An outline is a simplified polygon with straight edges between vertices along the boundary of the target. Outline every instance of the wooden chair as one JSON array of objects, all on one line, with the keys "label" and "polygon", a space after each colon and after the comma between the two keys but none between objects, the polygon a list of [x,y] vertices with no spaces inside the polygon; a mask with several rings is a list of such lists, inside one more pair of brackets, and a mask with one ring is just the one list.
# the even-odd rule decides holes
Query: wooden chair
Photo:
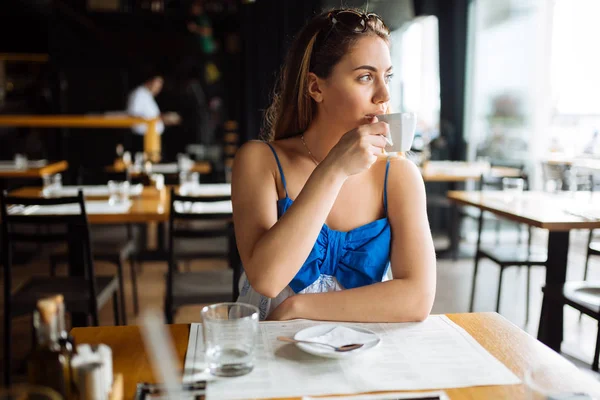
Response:
[{"label": "wooden chair", "polygon": [[[130,223],[125,226],[125,236],[119,232],[116,236],[113,227],[115,226],[102,226],[101,230],[112,229],[108,238],[104,237],[105,235],[98,239],[94,233],[101,233],[91,228],[92,246],[94,250],[93,260],[112,264],[116,266],[119,282],[121,314],[122,324],[127,325],[125,286],[123,274],[123,267],[125,263],[129,262],[133,289],[133,299],[134,313],[137,315],[139,311],[138,292],[137,287],[136,258],[138,251],[138,243],[134,228]],[[133,183],[143,183],[138,176],[138,181],[133,182],[127,171],[123,172],[109,172],[103,169],[96,169],[83,170],[83,183],[91,185],[105,185],[109,180],[124,181],[129,181]],[[57,249],[50,257],[50,272],[51,276],[56,276],[57,265],[68,262],[68,255],[64,249]]]},{"label": "wooden chair", "polygon": [[[236,300],[238,295],[238,283],[240,275],[240,263],[232,225],[230,221],[231,214],[218,212],[198,212],[194,207],[230,201],[230,196],[221,196],[201,197],[177,195],[172,187],[171,192],[168,243],[168,270],[166,282],[165,315],[168,323],[173,323],[174,315],[178,308],[185,305],[211,303]],[[177,267],[178,260],[204,259],[216,259],[227,259],[229,263],[229,269],[208,270],[193,272],[181,272]],[[207,248],[202,246],[203,241],[217,238],[226,239],[228,244],[226,249]],[[186,239],[194,239],[194,251],[179,252],[176,248],[176,243]],[[211,221],[219,223],[215,226],[206,227],[206,223]]]},{"label": "wooden chair", "polygon": [[[29,198],[8,196],[5,192],[0,191],[0,210],[2,221],[2,259],[4,270],[4,376],[7,386],[11,381],[11,318],[32,313],[39,299],[59,293],[64,295],[66,309],[72,314],[82,314],[89,318],[94,326],[99,325],[98,310],[112,298],[114,310],[115,324],[119,325],[119,313],[118,300],[119,282],[115,276],[96,276],[93,265],[88,222],[85,207],[83,194],[80,190],[78,196],[48,199],[42,198]],[[23,242],[52,244],[68,243],[72,262],[71,267],[78,274],[65,277],[36,276],[28,279],[16,289],[12,287],[12,256],[14,244]],[[35,213],[36,207],[54,206],[59,207],[74,205],[74,213],[64,213],[45,214]],[[39,226],[51,226],[53,231],[36,229]]]}]

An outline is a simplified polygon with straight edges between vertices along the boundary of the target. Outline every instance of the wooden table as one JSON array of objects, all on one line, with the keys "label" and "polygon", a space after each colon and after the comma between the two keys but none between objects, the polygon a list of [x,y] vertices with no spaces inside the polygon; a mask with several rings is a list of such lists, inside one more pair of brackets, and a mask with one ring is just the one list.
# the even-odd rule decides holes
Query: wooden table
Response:
[{"label": "wooden table", "polygon": [[[564,358],[549,349],[500,315],[495,313],[473,313],[469,314],[449,314],[448,317],[463,328],[487,350],[521,379],[528,368],[543,364],[558,368],[568,363]],[[133,398],[137,382],[155,382],[138,326],[117,327],[74,328],[71,332],[77,343],[106,344],[112,348],[114,372],[124,374],[125,398]],[[523,384],[517,385],[471,387],[445,390],[452,400],[466,399],[517,399],[524,398],[525,388]],[[590,394],[600,397],[600,383],[594,381],[583,373],[576,373],[565,377],[560,381],[548,381],[550,387],[565,391],[580,391],[584,389]],[[183,368],[189,333],[189,325],[169,325],[179,360],[179,367]]]},{"label": "wooden table", "polygon": [[[200,174],[209,174],[212,170],[212,166],[210,162],[203,160],[199,161],[195,161],[190,171],[192,172],[196,172]],[[126,166],[121,162],[116,161],[113,165],[106,167],[106,171],[114,173],[122,173],[127,170]],[[137,177],[147,173],[143,170],[132,168],[129,169],[129,175],[132,177]],[[158,171],[155,173],[161,173],[167,175],[177,174],[179,172],[165,173]],[[160,166],[165,164],[157,164]],[[151,171],[151,173],[155,171]]]},{"label": "wooden table", "polygon": [[479,181],[482,174],[487,173],[494,177],[517,177],[521,176],[521,171],[517,168],[497,166],[490,167],[489,163],[475,162],[449,161],[429,161],[420,168],[424,182],[456,182]]},{"label": "wooden table", "polygon": [[[573,193],[568,192],[554,193],[528,191],[518,194],[511,199],[507,199],[507,195],[501,191],[449,191],[447,197],[458,204],[476,207],[513,221],[544,229],[549,230],[546,272],[546,283],[555,286],[563,285],[566,280],[567,261],[569,246],[569,231],[575,229],[591,229],[600,228],[600,220],[589,220],[570,214],[566,210],[582,209],[587,207],[600,209],[600,193],[581,192]],[[544,326],[540,325],[537,338],[556,351],[560,351],[563,334],[563,308],[561,304],[544,297],[544,307],[549,307],[548,317]]]},{"label": "wooden table", "polygon": [[[90,224],[129,224],[156,222],[164,222],[168,221],[169,213],[169,193],[167,187],[160,191],[153,187],[144,187],[142,194],[140,196],[131,198],[132,204],[131,208],[125,213],[105,214],[98,214],[88,213],[88,220]],[[13,191],[12,190],[11,195],[25,197],[42,197],[42,188],[38,187],[24,187]]]},{"label": "wooden table", "polygon": [[[141,195],[131,198],[132,204],[131,208],[125,213],[105,214],[98,214],[88,213],[88,220],[90,224],[98,225],[107,224],[136,224],[154,222],[162,223],[167,222],[169,218],[170,198],[170,186],[166,186],[164,189],[160,190],[150,186],[145,186]],[[24,187],[15,190],[10,193],[11,195],[25,197],[42,197],[42,187]],[[201,190],[195,196],[200,197],[204,195],[209,196],[212,194]],[[229,214],[225,214],[225,218],[229,217]],[[228,184],[221,184],[225,186],[231,186]]]},{"label": "wooden table", "polygon": [[161,118],[155,118],[149,119],[131,116],[124,114],[106,115],[107,114],[94,115],[0,115],[0,126],[31,127],[37,127],[48,128],[55,127],[59,128],[63,127],[84,128],[126,128],[141,124],[147,125],[147,129],[144,137],[144,151],[147,155],[149,159],[156,162],[160,161],[161,147],[160,136],[157,131],[156,126]]},{"label": "wooden table", "polygon": [[68,167],[67,161],[62,161],[50,162],[43,166],[39,167],[29,167],[22,169],[16,169],[6,170],[0,169],[0,179],[5,178],[41,178],[44,176],[51,175],[65,171]]}]

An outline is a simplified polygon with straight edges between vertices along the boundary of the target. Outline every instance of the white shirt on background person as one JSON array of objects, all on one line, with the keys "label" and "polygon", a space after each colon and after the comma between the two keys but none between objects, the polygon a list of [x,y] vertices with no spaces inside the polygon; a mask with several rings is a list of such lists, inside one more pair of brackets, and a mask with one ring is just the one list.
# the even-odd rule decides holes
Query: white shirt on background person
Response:
[{"label": "white shirt on background person", "polygon": [[[128,98],[127,109],[128,114],[148,119],[160,117],[160,110],[151,91],[145,86],[145,85],[141,85],[134,89],[130,94]],[[140,124],[132,127],[132,130],[137,134],[143,136],[146,132],[147,128],[147,124]],[[162,120],[159,120],[156,125],[156,130],[160,136],[164,130],[164,124]]]}]

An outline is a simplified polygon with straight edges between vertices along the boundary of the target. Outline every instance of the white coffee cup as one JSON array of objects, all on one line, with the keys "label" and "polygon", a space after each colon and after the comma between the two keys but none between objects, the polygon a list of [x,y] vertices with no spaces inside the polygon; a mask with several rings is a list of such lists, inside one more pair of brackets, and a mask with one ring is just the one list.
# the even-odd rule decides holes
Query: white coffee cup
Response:
[{"label": "white coffee cup", "polygon": [[389,134],[389,138],[392,144],[387,146],[385,150],[389,153],[398,152],[405,152],[410,150],[412,145],[415,133],[417,118],[415,113],[404,112],[404,113],[383,114],[377,116],[378,120],[388,123],[390,132]]}]

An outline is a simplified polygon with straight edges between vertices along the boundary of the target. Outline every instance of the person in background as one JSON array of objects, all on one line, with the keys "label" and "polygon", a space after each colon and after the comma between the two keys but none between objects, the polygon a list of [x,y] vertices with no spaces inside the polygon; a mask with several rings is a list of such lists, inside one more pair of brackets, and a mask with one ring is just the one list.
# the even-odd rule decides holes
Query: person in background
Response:
[{"label": "person in background", "polygon": [[190,10],[191,17],[188,23],[188,29],[191,33],[195,34],[200,45],[202,53],[209,55],[214,53],[217,49],[217,45],[213,37],[213,32],[211,20],[205,12],[203,2],[202,0],[195,0],[192,4]]},{"label": "person in background", "polygon": [[[161,136],[166,125],[175,125],[180,123],[181,119],[179,114],[173,112],[161,113],[155,98],[161,91],[163,87],[164,81],[162,75],[153,75],[144,82],[132,90],[128,97],[126,112],[130,115],[146,118],[153,118],[160,117],[161,119],[157,124],[157,131]],[[130,150],[134,152],[143,151],[143,142],[147,127],[145,124],[132,126],[133,136]]]},{"label": "person in background", "polygon": [[273,102],[266,113],[265,142],[249,141],[237,151],[233,167],[232,186],[233,217],[238,248],[244,269],[240,282],[239,302],[257,305],[261,319],[284,320],[299,318],[333,321],[383,322],[423,321],[431,312],[436,288],[436,257],[427,215],[424,183],[418,167],[404,156],[387,157],[385,153],[389,124],[378,121],[377,115],[389,113],[390,94],[388,85],[392,75],[389,31],[379,16],[352,9],[339,9],[317,15],[305,25],[290,47]]}]

